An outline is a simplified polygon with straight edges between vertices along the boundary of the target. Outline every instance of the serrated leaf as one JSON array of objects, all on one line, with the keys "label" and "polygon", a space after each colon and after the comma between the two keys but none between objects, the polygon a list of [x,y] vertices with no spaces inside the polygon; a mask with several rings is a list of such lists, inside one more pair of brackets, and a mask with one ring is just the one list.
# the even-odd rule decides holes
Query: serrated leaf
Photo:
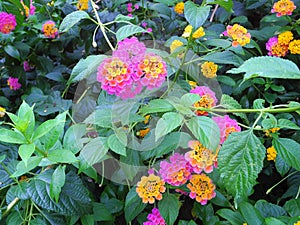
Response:
[{"label": "serrated leaf", "polygon": [[163,197],[163,199],[159,201],[158,206],[158,208],[162,216],[165,220],[166,224],[171,225],[173,225],[177,218],[179,213],[179,210],[181,206],[181,204],[179,200],[175,195],[170,194],[166,195],[166,193]]},{"label": "serrated leaf", "polygon": [[64,149],[57,149],[53,151],[52,151],[47,155],[47,159],[54,163],[73,163],[77,161],[78,161],[76,157],[72,151]]},{"label": "serrated leaf", "polygon": [[241,73],[245,73],[244,80],[246,80],[257,76],[270,78],[289,79],[300,79],[300,71],[297,65],[290,60],[284,59],[278,57],[266,56],[261,56],[257,57],[253,57],[245,61],[240,67],[232,69],[226,72],[236,74]]},{"label": "serrated leaf", "polygon": [[260,200],[256,202],[254,207],[260,212],[262,216],[266,218],[267,217],[278,217],[287,215],[286,211],[281,207],[277,205],[270,203],[265,200]]},{"label": "serrated leaf", "polygon": [[6,129],[2,128],[0,130],[0,141],[7,143],[19,144],[23,144],[27,143],[27,141],[26,139],[21,133]]},{"label": "serrated leaf", "polygon": [[19,150],[18,152],[20,156],[26,167],[27,167],[27,162],[28,160],[31,156],[35,150],[35,144],[33,143],[31,144],[24,144],[20,146],[19,145]]},{"label": "serrated leaf", "polygon": [[282,176],[283,176],[290,170],[291,166],[286,163],[279,154],[276,157],[275,165],[276,169],[280,174]]},{"label": "serrated leaf", "polygon": [[118,42],[119,42],[128,37],[135,34],[142,33],[149,33],[148,31],[143,28],[139,26],[135,25],[131,24],[133,25],[127,25],[120,27],[116,33],[116,37]]},{"label": "serrated leaf", "polygon": [[189,120],[186,125],[195,137],[202,145],[211,150],[216,150],[220,143],[220,130],[218,126],[212,119],[208,117],[201,116],[199,117],[194,117]]},{"label": "serrated leaf", "polygon": [[287,164],[294,168],[298,170],[300,170],[300,144],[295,141],[291,139],[283,138],[279,138],[277,139],[273,139],[272,143],[277,152],[283,159]]},{"label": "serrated leaf", "polygon": [[108,152],[109,148],[106,143],[107,139],[108,138],[100,137],[99,137],[92,140],[84,146],[80,153],[80,157],[81,157],[91,166],[99,162],[103,159],[107,152]]},{"label": "serrated leaf", "polygon": [[240,212],[243,216],[248,224],[263,224],[264,220],[264,219],[257,209],[253,207],[250,203],[246,202],[241,202],[239,205],[239,210]]},{"label": "serrated leaf", "polygon": [[65,171],[66,165],[63,166],[59,165],[55,170],[52,175],[50,186],[50,196],[53,201],[54,199],[57,204],[59,200],[59,196],[61,192],[61,188],[64,186],[65,182]]},{"label": "serrated leaf", "polygon": [[[221,98],[220,105],[225,108],[228,109],[239,109],[243,108],[241,106],[235,99],[228,95],[224,94],[223,94]],[[244,120],[248,125],[249,123],[248,119],[245,113],[232,113],[237,116],[238,116]]]},{"label": "serrated leaf", "polygon": [[291,121],[287,119],[279,119],[278,122],[278,127],[281,128],[292,129],[296,130],[300,130],[300,127],[296,125],[296,124]]},{"label": "serrated leaf", "polygon": [[69,14],[65,17],[61,23],[59,28],[59,32],[66,32],[82,19],[86,19],[90,18],[89,14],[87,12],[80,10],[79,11],[75,11]]},{"label": "serrated leaf", "polygon": [[244,223],[244,220],[242,216],[239,212],[230,210],[231,209],[222,208],[224,209],[217,210],[219,211],[215,212],[223,218],[230,222],[233,225],[239,225]]},{"label": "serrated leaf", "polygon": [[182,124],[184,117],[178,113],[173,112],[170,112],[166,113],[158,120],[155,131],[155,141],[169,133]]},{"label": "serrated leaf", "polygon": [[143,203],[141,199],[138,195],[134,186],[128,193],[126,197],[125,204],[124,213],[125,211],[125,217],[127,224],[130,220],[131,221],[145,209],[146,205],[146,204]]},{"label": "serrated leaf", "polygon": [[231,133],[224,143],[219,151],[218,158],[218,167],[220,172],[220,176],[224,179],[224,183],[226,188],[229,193],[233,195],[237,198],[242,197],[246,197],[250,194],[253,187],[256,183],[256,179],[263,166],[263,162],[265,155],[266,149],[261,143],[259,139],[255,136],[251,130]]},{"label": "serrated leaf", "polygon": [[299,198],[297,199],[292,199],[286,202],[283,207],[287,211],[289,215],[293,217],[294,216],[299,216],[300,214],[300,200]]},{"label": "serrated leaf", "polygon": [[107,142],[109,148],[114,152],[121,155],[126,156],[126,146],[123,144],[122,143],[118,138],[116,134],[113,134],[109,136]]},{"label": "serrated leaf", "polygon": [[155,99],[151,101],[145,106],[140,109],[140,113],[143,114],[148,114],[160,112],[167,112],[175,110],[171,103],[164,99]]},{"label": "serrated leaf", "polygon": [[185,3],[184,10],[184,16],[191,26],[192,25],[194,29],[197,29],[204,24],[204,23],[207,19],[209,15],[210,10],[210,6],[200,6],[190,1],[189,1]]},{"label": "serrated leaf", "polygon": [[85,78],[89,77],[91,75],[96,73],[97,71],[97,69],[100,64],[107,56],[105,55],[91,55],[84,59],[80,59],[80,60],[75,66],[72,70],[71,74],[68,81],[67,80],[67,85],[80,81]]},{"label": "serrated leaf", "polygon": [[61,190],[60,197],[58,203],[57,203],[51,199],[49,190],[53,171],[51,168],[38,175],[33,179],[31,181],[28,186],[27,191],[33,202],[40,207],[48,211],[55,212],[59,214],[67,216],[78,215],[83,215],[91,212],[92,210],[91,200],[89,197],[88,191],[86,189],[83,185],[80,179],[76,173],[72,171],[68,172],[66,175],[65,183]]}]

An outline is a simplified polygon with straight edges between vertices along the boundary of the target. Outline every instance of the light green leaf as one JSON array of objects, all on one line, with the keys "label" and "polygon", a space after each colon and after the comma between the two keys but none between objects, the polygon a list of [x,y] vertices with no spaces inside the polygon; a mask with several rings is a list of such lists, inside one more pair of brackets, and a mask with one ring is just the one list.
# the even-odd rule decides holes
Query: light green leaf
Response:
[{"label": "light green leaf", "polygon": [[209,3],[212,4],[218,4],[222,7],[227,11],[229,12],[233,12],[232,9],[233,5],[233,1],[231,0],[217,0]]},{"label": "light green leaf", "polygon": [[73,163],[77,161],[77,159],[73,152],[69,150],[63,149],[57,149],[55,150],[50,152],[47,157],[48,159],[49,160],[55,163]]},{"label": "light green leaf", "polygon": [[155,99],[151,101],[145,106],[140,109],[140,113],[143,114],[147,114],[161,112],[167,112],[175,110],[171,103],[164,99]]},{"label": "light green leaf", "polygon": [[55,170],[52,175],[50,186],[50,195],[51,199],[56,201],[57,204],[59,200],[59,196],[61,192],[61,188],[64,186],[65,182],[65,171],[66,165],[63,166],[59,165]]},{"label": "light green leaf", "polygon": [[285,225],[287,224],[283,222],[278,219],[271,217],[267,218],[265,218],[265,224],[268,225]]},{"label": "light green leaf", "polygon": [[242,216],[239,212],[230,210],[231,209],[224,208],[219,210],[216,213],[220,216],[225,219],[233,225],[240,225],[244,223],[244,220]]},{"label": "light green leaf", "polygon": [[112,112],[111,108],[106,108],[105,107],[97,109],[84,120],[84,123],[89,124],[93,124],[97,125],[101,127],[108,128],[112,128]]},{"label": "light green leaf", "polygon": [[242,214],[246,221],[249,225],[262,225],[264,221],[264,219],[257,209],[253,207],[250,203],[246,202],[243,202],[239,204],[239,210],[241,214]]},{"label": "light green leaf", "polygon": [[105,55],[91,55],[84,59],[82,58],[75,66],[72,71],[68,81],[67,80],[67,85],[80,81],[85,78],[86,78],[93,74],[96,74],[97,70],[97,69],[100,64],[107,56]]},{"label": "light green leaf", "polygon": [[127,22],[135,18],[127,16],[120,14],[118,15],[117,16],[114,21],[119,22],[117,23],[125,22],[123,21]]},{"label": "light green leaf", "polygon": [[65,17],[61,23],[59,28],[59,32],[66,32],[82,19],[86,19],[90,18],[89,14],[86,12],[81,10],[79,11],[75,11],[69,14]]},{"label": "light green leaf", "polygon": [[298,112],[296,113],[300,114],[300,103],[298,102],[292,101],[290,102],[289,102],[288,106],[291,108],[297,107],[299,109],[294,112]]},{"label": "light green leaf", "polygon": [[[223,94],[221,98],[220,105],[226,109],[239,109],[243,108],[241,106],[235,99],[228,95],[224,94]],[[244,120],[248,125],[249,123],[248,119],[245,113],[232,113],[237,116],[238,116]]]},{"label": "light green leaf", "polygon": [[158,208],[162,216],[165,220],[166,224],[171,225],[173,225],[177,218],[179,213],[179,210],[181,206],[181,204],[179,200],[175,195],[171,194],[165,194],[162,200],[158,202]]},{"label": "light green leaf", "polygon": [[169,133],[182,124],[184,118],[183,117],[183,116],[178,113],[173,112],[170,112],[166,113],[158,120],[155,131],[155,141]]},{"label": "light green leaf", "polygon": [[[60,123],[63,121],[59,121],[55,119],[51,119],[49,120],[48,120],[41,124],[35,131],[32,139],[35,140],[45,135],[53,129]],[[64,120],[63,122],[65,122]]]},{"label": "light green leaf", "polygon": [[190,1],[189,1],[185,3],[184,11],[184,15],[189,24],[193,26],[194,29],[197,29],[204,24],[204,23],[207,19],[209,15],[210,10],[210,6],[200,6]]},{"label": "light green leaf", "polygon": [[107,142],[107,138],[101,137],[99,137],[92,140],[84,146],[80,153],[80,157],[81,157],[91,166],[92,166],[97,163],[104,159],[104,157],[108,151],[109,149],[106,142]]},{"label": "light green leaf", "polygon": [[187,123],[187,126],[192,133],[195,137],[202,145],[211,150],[216,150],[220,143],[220,130],[218,126],[212,119],[208,117],[201,116],[199,117],[194,117],[190,119]]},{"label": "light green leaf", "polygon": [[300,198],[296,199],[292,199],[286,202],[283,207],[287,211],[289,215],[293,217],[295,216],[299,216],[300,214]]},{"label": "light green leaf", "polygon": [[26,168],[27,166],[27,162],[28,160],[31,156],[35,150],[35,144],[33,143],[31,144],[24,144],[19,147],[19,151],[18,152],[22,160],[25,164]]},{"label": "light green leaf", "polygon": [[78,153],[83,146],[83,142],[82,138],[86,133],[86,125],[84,124],[76,124],[69,127],[64,136],[63,143],[63,148],[71,150],[74,154]]},{"label": "light green leaf", "polygon": [[283,159],[287,164],[294,168],[298,170],[300,170],[300,144],[295,141],[291,139],[283,138],[279,138],[277,139],[273,139],[272,143],[274,147],[278,153]]},{"label": "light green leaf", "polygon": [[257,137],[253,133],[251,130],[247,130],[247,131],[231,133],[228,138],[223,144],[219,151],[218,158],[218,166],[221,178],[223,178],[225,186],[227,190],[230,194],[234,195],[236,199],[246,197],[250,194],[253,187],[256,183],[256,179],[263,166],[263,162],[266,152],[265,148]]},{"label": "light green leaf", "polygon": [[33,156],[29,158],[27,162],[27,167],[23,161],[22,161],[17,164],[16,171],[10,176],[14,177],[18,177],[32,170],[38,166],[42,159],[42,157],[37,156]]},{"label": "light green leaf", "polygon": [[18,60],[20,60],[20,55],[19,51],[13,46],[11,45],[7,45],[4,47],[4,51],[9,55],[14,58]]},{"label": "light green leaf", "polygon": [[121,155],[126,156],[126,146],[123,144],[122,143],[118,138],[116,134],[113,134],[109,136],[107,142],[109,148],[114,152]]},{"label": "light green leaf", "polygon": [[147,205],[143,203],[141,199],[138,195],[136,191],[136,187],[133,187],[128,193],[126,197],[125,204],[124,213],[125,211],[125,217],[127,224],[130,220],[131,221],[144,210]]},{"label": "light green leaf", "polygon": [[244,80],[246,80],[257,76],[270,78],[291,79],[300,79],[300,71],[297,65],[293,62],[289,60],[277,57],[267,56],[261,56],[257,57],[253,57],[244,62],[240,67],[232,69],[226,72],[236,74],[245,73]]},{"label": "light green leaf", "polygon": [[6,129],[2,128],[0,130],[0,141],[7,143],[19,144],[23,144],[27,143],[27,141],[26,139],[21,133]]},{"label": "light green leaf", "polygon": [[300,130],[300,127],[296,125],[296,124],[291,121],[287,119],[279,119],[278,122],[278,127],[282,129],[283,128],[289,129]]},{"label": "light green leaf", "polygon": [[281,174],[279,175],[283,176],[290,170],[291,166],[287,164],[279,154],[277,154],[275,164],[276,170]]},{"label": "light green leaf", "polygon": [[136,25],[125,25],[118,29],[118,31],[116,33],[116,37],[118,42],[121,41],[126,38],[132,35],[140,33],[149,33],[148,31],[141,27]]}]

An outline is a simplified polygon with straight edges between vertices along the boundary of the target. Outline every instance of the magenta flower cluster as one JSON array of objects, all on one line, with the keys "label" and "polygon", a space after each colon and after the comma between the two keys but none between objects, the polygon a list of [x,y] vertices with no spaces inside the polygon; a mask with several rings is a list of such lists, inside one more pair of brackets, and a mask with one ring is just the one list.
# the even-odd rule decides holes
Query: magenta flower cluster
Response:
[{"label": "magenta flower cluster", "polygon": [[7,81],[7,83],[9,86],[11,90],[17,90],[21,88],[21,84],[19,83],[19,79],[17,78],[9,77]]},{"label": "magenta flower cluster", "polygon": [[110,94],[114,94],[124,99],[133,98],[142,91],[144,86],[145,87],[150,90],[161,86],[165,79],[167,72],[166,64],[161,57],[152,53],[146,53],[146,48],[144,44],[138,41],[136,37],[127,38],[120,42],[119,42],[117,50],[113,52],[112,57],[106,59],[99,65],[97,73],[97,79],[101,84],[101,88]]},{"label": "magenta flower cluster", "polygon": [[161,215],[158,209],[157,208],[153,208],[151,213],[147,216],[148,221],[144,222],[143,225],[166,225],[166,223],[164,219]]},{"label": "magenta flower cluster", "polygon": [[224,142],[227,138],[230,133],[235,132],[239,132],[241,131],[241,127],[238,124],[236,120],[232,119],[227,115],[223,116],[225,117],[212,117],[212,118],[216,123],[219,126],[220,130],[220,144],[223,144]]},{"label": "magenta flower cluster", "polygon": [[17,24],[15,15],[4,12],[0,12],[0,32],[5,34],[9,34],[10,32],[14,30]]}]

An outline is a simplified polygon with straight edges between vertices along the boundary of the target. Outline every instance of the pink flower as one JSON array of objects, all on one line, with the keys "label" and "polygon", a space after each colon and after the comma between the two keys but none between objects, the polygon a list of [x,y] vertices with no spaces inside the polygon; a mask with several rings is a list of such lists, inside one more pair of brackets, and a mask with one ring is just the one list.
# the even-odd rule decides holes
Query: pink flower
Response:
[{"label": "pink flower", "polygon": [[147,22],[143,22],[141,23],[142,27],[146,28],[147,26]]},{"label": "pink flower", "polygon": [[18,78],[9,77],[7,81],[7,83],[9,86],[11,90],[17,90],[21,88],[21,84],[17,81],[19,81]]},{"label": "pink flower", "polygon": [[4,12],[0,12],[0,32],[6,34],[10,33],[13,29],[14,30],[17,24],[15,15]]},{"label": "pink flower", "polygon": [[266,44],[266,48],[268,51],[268,55],[273,56],[279,57],[283,57],[287,54],[288,50],[288,45],[282,44],[278,42],[278,38],[276,37],[271,37]]},{"label": "pink flower", "polygon": [[31,67],[29,63],[27,62],[29,61],[24,61],[23,64],[23,68],[25,72],[28,72],[32,70],[34,68],[32,67]]},{"label": "pink flower", "polygon": [[241,131],[241,127],[238,124],[236,120],[232,119],[227,115],[223,116],[225,117],[212,117],[212,119],[216,122],[220,129],[221,137],[220,144],[223,144],[224,142],[227,138],[230,133],[235,132],[239,132]]},{"label": "pink flower", "polygon": [[158,209],[157,208],[153,208],[151,214],[147,214],[149,215],[147,217],[148,221],[143,223],[143,225],[166,225],[166,223],[164,219],[161,215]]},{"label": "pink flower", "polygon": [[132,3],[128,3],[127,6],[127,10],[128,12],[132,12],[133,11],[132,7]]},{"label": "pink flower", "polygon": [[50,38],[56,38],[58,35],[58,28],[54,27],[56,26],[54,21],[48,20],[50,21],[46,21],[43,25],[42,28],[42,32],[43,32],[45,37]]},{"label": "pink flower", "polygon": [[139,5],[137,4],[135,4],[134,7],[136,10],[139,9]]},{"label": "pink flower", "polygon": [[268,55],[269,55],[273,54],[271,53],[272,49],[272,47],[278,43],[278,38],[277,37],[274,37],[270,38],[266,44],[266,48],[269,52]]},{"label": "pink flower", "polygon": [[[190,93],[198,94],[201,98],[199,101],[195,102],[193,106],[196,108],[200,107],[205,108],[211,108],[215,106],[218,101],[216,97],[214,92],[208,87],[204,86],[196,86],[194,89],[190,90]],[[197,116],[205,115],[205,116],[209,114],[206,111],[202,110],[196,110],[195,112]]]},{"label": "pink flower", "polygon": [[131,13],[126,16],[130,17],[133,17],[133,15]]},{"label": "pink flower", "polygon": [[152,28],[147,28],[147,31],[151,33],[152,32]]},{"label": "pink flower", "polygon": [[30,4],[29,13],[30,15],[34,15],[36,7],[32,4],[32,0],[30,0]]},{"label": "pink flower", "polygon": [[191,173],[192,169],[188,162],[185,160],[184,156],[178,153],[176,153],[170,157],[170,163],[165,160],[160,163],[160,168],[159,172],[162,179],[166,182],[174,186],[180,186],[186,183],[189,178],[191,177]]}]

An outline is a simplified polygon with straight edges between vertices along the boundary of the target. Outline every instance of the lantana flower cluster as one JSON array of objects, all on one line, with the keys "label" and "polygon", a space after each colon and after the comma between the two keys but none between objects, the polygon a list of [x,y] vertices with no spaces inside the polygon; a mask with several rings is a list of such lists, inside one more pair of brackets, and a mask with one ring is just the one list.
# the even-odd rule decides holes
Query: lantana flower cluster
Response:
[{"label": "lantana flower cluster", "polygon": [[78,10],[88,10],[89,7],[88,2],[89,4],[89,0],[78,0],[78,2],[76,6]]},{"label": "lantana flower cluster", "polygon": [[271,11],[272,13],[276,13],[276,16],[279,17],[286,15],[292,15],[292,13],[296,8],[296,7],[293,1],[289,0],[280,0],[277,2],[275,2],[273,6]]},{"label": "lantana flower cluster", "polygon": [[7,81],[7,83],[10,89],[13,90],[17,90],[21,88],[21,84],[19,83],[19,79],[17,78],[9,77]]},{"label": "lantana flower cluster", "polygon": [[117,50],[113,52],[112,57],[107,58],[102,62],[98,68],[97,79],[101,84],[101,88],[110,94],[114,94],[124,99],[132,98],[141,92],[144,87],[150,90],[151,89],[160,87],[164,81],[167,75],[167,68],[166,64],[161,57],[153,53],[146,53],[146,48],[144,44],[138,41],[136,37],[127,38],[120,42]]},{"label": "lantana flower cluster", "polygon": [[251,36],[248,32],[246,28],[238,24],[234,24],[233,26],[229,25],[226,28],[226,32],[225,30],[222,34],[231,38],[232,40],[232,45],[233,47],[237,47],[238,45],[243,46],[244,46],[249,43],[250,43]]},{"label": "lantana flower cluster", "polygon": [[51,38],[53,39],[57,37],[58,35],[58,28],[56,28],[56,25],[54,21],[48,20],[50,21],[46,21],[43,25],[42,28],[42,32],[43,32],[45,37],[47,38]]},{"label": "lantana flower cluster", "polygon": [[0,32],[4,34],[8,34],[12,31],[14,30],[17,25],[16,19],[15,15],[4,12],[0,12]]},{"label": "lantana flower cluster", "polygon": [[207,62],[204,62],[201,66],[201,71],[204,77],[211,78],[215,78],[217,75],[218,65],[217,65],[213,62],[205,61]]},{"label": "lantana flower cluster", "polygon": [[174,7],[174,11],[179,14],[183,14],[184,12],[184,2],[181,2],[177,3]]},{"label": "lantana flower cluster", "polygon": [[283,57],[287,55],[289,50],[291,54],[300,54],[300,40],[294,39],[293,33],[290,31],[285,31],[277,36],[273,37],[270,38],[266,44],[266,48],[268,52],[268,55],[273,56],[279,57]]},{"label": "lantana flower cluster", "polygon": [[26,5],[25,5],[23,1],[20,1],[20,2],[22,5],[25,11],[26,18],[27,17],[31,15],[34,15],[36,7],[33,5],[33,1],[31,0],[30,0],[29,7]]}]

